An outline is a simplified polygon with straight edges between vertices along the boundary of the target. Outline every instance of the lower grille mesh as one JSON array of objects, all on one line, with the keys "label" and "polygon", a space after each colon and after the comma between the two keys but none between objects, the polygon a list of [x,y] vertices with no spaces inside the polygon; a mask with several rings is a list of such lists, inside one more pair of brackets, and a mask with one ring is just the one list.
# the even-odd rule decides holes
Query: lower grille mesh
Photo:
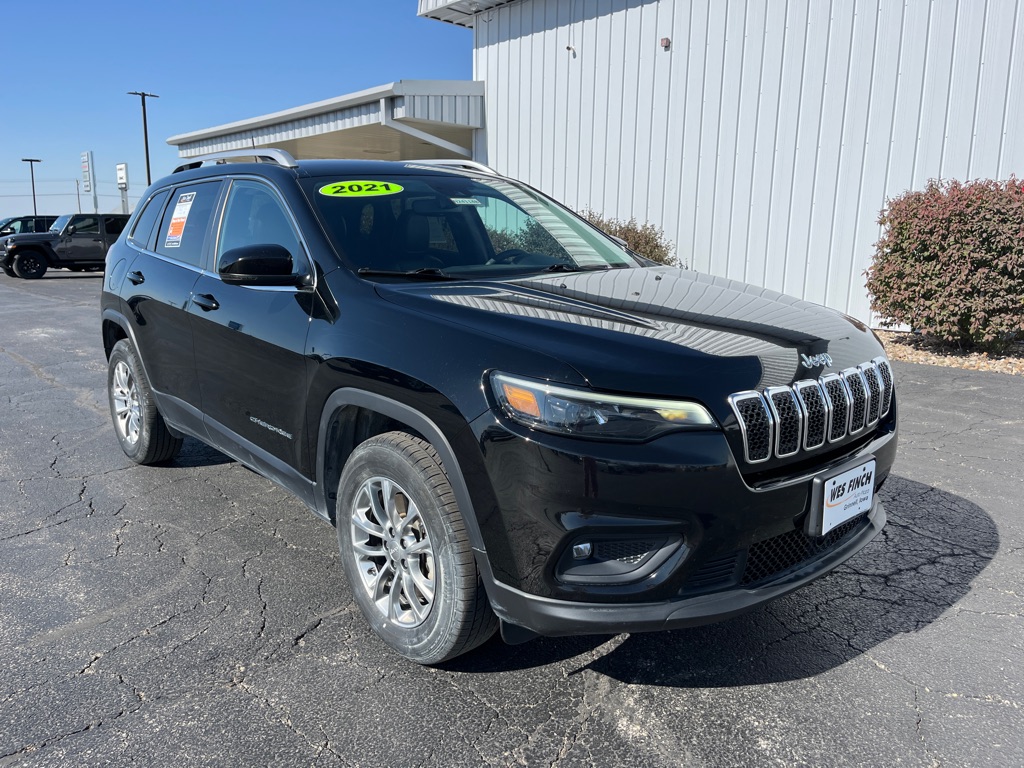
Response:
[{"label": "lower grille mesh", "polygon": [[834,548],[844,540],[869,524],[865,514],[844,523],[837,527],[821,538],[811,538],[798,529],[754,544],[749,549],[746,567],[741,582],[745,587],[779,575],[809,561]]}]

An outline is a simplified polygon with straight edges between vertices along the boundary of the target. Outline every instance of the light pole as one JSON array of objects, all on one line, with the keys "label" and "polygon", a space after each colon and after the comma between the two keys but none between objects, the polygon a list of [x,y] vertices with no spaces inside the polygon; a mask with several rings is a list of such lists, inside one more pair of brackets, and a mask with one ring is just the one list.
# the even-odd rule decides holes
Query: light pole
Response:
[{"label": "light pole", "polygon": [[40,159],[26,158],[22,158],[22,162],[26,162],[30,164],[31,185],[32,189],[33,209],[33,215],[37,215],[36,195],[34,179],[34,164],[42,162]]},{"label": "light pole", "polygon": [[146,166],[147,182],[147,186],[151,183],[150,160],[149,154],[148,135],[147,113],[146,108],[146,97],[159,98],[158,95],[139,91],[141,92],[128,92],[128,95],[136,95],[141,97],[143,124]]}]

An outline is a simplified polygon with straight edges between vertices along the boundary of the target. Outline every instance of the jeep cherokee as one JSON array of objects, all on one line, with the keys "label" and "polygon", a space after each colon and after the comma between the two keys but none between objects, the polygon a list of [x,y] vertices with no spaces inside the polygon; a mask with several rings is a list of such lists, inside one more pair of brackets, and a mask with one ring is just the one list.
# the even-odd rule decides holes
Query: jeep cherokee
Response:
[{"label": "jeep cherokee", "polygon": [[725,619],[809,584],[863,548],[886,523],[879,492],[896,451],[896,401],[891,367],[870,328],[838,312],[751,285],[650,263],[531,187],[467,161],[298,161],[269,148],[247,163],[234,152],[190,162],[151,186],[107,258],[101,309],[110,407],[117,438],[128,457],[144,465],[171,460],[187,435],[208,443],[287,489],[334,527],[351,592],[371,628],[398,653],[419,663],[434,664],[477,647],[499,628],[508,643],[544,636],[671,629]]}]

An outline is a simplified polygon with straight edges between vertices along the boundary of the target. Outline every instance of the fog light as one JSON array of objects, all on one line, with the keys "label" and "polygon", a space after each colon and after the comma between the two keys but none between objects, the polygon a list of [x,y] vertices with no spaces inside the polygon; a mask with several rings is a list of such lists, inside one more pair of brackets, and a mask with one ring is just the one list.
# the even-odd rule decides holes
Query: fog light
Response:
[{"label": "fog light", "polygon": [[597,534],[581,533],[587,539],[574,541],[564,547],[555,568],[555,577],[562,583],[604,585],[625,584],[645,579],[670,557],[685,547],[680,534],[659,533],[640,535]]},{"label": "fog light", "polygon": [[572,550],[574,559],[581,560],[591,557],[593,550],[592,544],[588,542],[581,543],[573,544]]}]

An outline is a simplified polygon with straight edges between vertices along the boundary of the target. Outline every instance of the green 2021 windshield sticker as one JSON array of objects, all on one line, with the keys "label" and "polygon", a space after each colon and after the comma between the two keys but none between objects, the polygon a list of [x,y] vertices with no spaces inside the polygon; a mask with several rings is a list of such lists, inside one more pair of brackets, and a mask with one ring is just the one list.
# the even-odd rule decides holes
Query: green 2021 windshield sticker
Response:
[{"label": "green 2021 windshield sticker", "polygon": [[319,193],[326,196],[347,197],[360,197],[390,195],[401,193],[405,188],[397,184],[390,182],[359,180],[361,181],[352,181],[332,183],[319,188]]}]

